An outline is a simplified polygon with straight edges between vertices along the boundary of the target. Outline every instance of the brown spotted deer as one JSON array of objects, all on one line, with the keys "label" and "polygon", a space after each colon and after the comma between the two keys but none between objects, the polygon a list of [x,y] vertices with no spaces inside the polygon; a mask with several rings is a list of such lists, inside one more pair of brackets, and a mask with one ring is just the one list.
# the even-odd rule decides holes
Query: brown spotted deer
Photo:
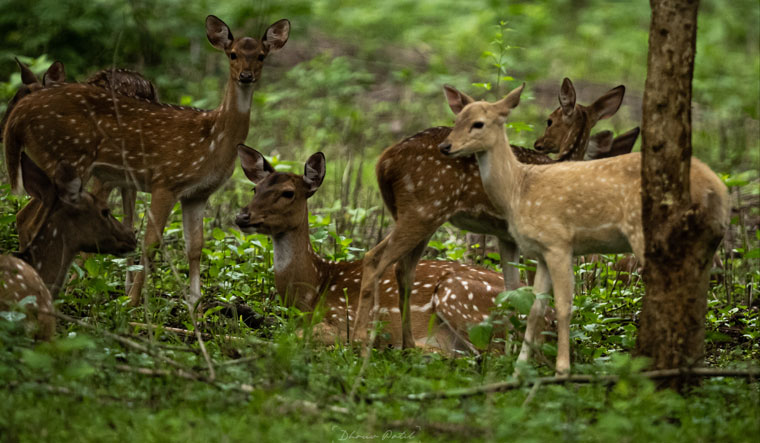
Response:
[{"label": "brown spotted deer", "polygon": [[[431,236],[444,222],[449,221],[457,227],[478,233],[489,233],[497,236],[505,285],[507,289],[514,289],[520,285],[518,270],[510,264],[519,261],[518,250],[503,219],[490,202],[478,177],[477,163],[474,158],[448,158],[440,153],[437,147],[449,134],[452,128],[436,127],[412,136],[386,149],[377,162],[376,171],[381,195],[395,222],[393,230],[365,256],[361,298],[369,297],[376,302],[381,277],[390,265],[396,263],[396,277],[402,294],[407,294],[410,282],[414,280],[414,270]],[[569,79],[564,79],[559,96],[560,103],[575,109],[567,117],[551,115],[556,121],[549,120],[541,145],[558,154],[558,161],[535,151],[513,146],[511,151],[523,163],[542,164],[568,160],[583,160],[592,128],[599,120],[612,116],[618,109],[623,99],[625,88],[621,85],[609,91],[589,106],[575,105],[575,89]],[[404,319],[404,337],[410,338],[408,320]],[[407,297],[399,298],[401,312],[409,312],[403,304]],[[404,339],[404,347],[414,347],[411,339]]]},{"label": "brown spotted deer", "polygon": [[[475,155],[483,187],[494,206],[508,223],[510,232],[523,253],[538,259],[534,289],[537,294],[549,292],[553,288],[558,328],[558,349],[556,368],[557,374],[568,374],[570,369],[569,332],[574,283],[572,263],[573,256],[594,253],[632,252],[643,262],[644,244],[641,201],[641,155],[637,153],[586,162],[573,162],[542,165],[525,165],[519,162],[510,148],[504,125],[511,110],[518,104],[524,84],[496,103],[477,101],[451,87],[444,87],[450,107],[457,114],[454,127],[448,137],[439,147],[442,153],[455,158]],[[691,198],[713,232],[716,248],[729,222],[729,206],[727,189],[718,177],[701,161],[692,158],[690,172]],[[518,360],[526,361],[529,357],[546,301],[538,296],[531,310],[522,348]],[[712,254],[704,259],[708,266],[712,261]]]},{"label": "brown spotted deer", "polygon": [[[283,299],[305,312],[313,312],[322,299],[326,310],[324,322],[318,327],[318,337],[327,344],[348,340],[351,322],[359,318],[362,325],[368,325],[370,305],[365,303],[366,309],[359,311],[358,299],[363,267],[361,261],[345,262],[329,262],[317,255],[311,246],[309,234],[307,199],[317,191],[325,175],[325,160],[322,153],[313,154],[306,163],[303,175],[275,171],[260,153],[241,144],[238,149],[242,167],[249,180],[257,185],[253,200],[237,215],[236,224],[245,232],[256,232],[269,235],[273,240],[275,281],[277,291]],[[410,295],[412,334],[417,345],[426,348],[436,348],[448,353],[470,348],[467,330],[469,325],[478,323],[488,316],[503,285],[502,277],[496,272],[452,262],[438,261],[421,261],[418,267]],[[399,290],[389,269],[381,278],[379,312],[381,319],[388,322],[389,344],[397,347],[401,346],[401,317],[397,299]],[[352,338],[359,340],[367,339],[365,327]],[[430,332],[431,320],[435,324]]]},{"label": "brown spotted deer", "polygon": [[5,131],[5,155],[12,186],[17,189],[19,157],[23,149],[46,171],[51,172],[59,161],[68,160],[84,179],[94,176],[107,183],[152,193],[141,260],[144,270],[136,274],[129,294],[133,304],[140,302],[145,276],[149,272],[155,247],[161,242],[163,230],[172,209],[178,200],[182,206],[184,234],[189,265],[189,302],[191,309],[201,296],[200,275],[200,259],[203,242],[203,212],[208,199],[231,175],[234,169],[237,144],[243,142],[248,134],[253,86],[260,79],[264,61],[267,56],[283,47],[289,37],[290,23],[284,19],[271,25],[260,40],[248,37],[234,39],[228,26],[214,15],[206,18],[206,34],[213,47],[224,52],[229,60],[229,78],[222,102],[218,108],[208,111],[160,104],[107,92],[95,85],[69,84],[44,89],[35,93],[35,100],[21,100],[10,115]]},{"label": "brown spotted deer", "polygon": [[[87,83],[119,94],[153,101],[157,101],[157,93],[154,85],[137,72],[120,68],[109,68],[97,72],[88,78]],[[19,100],[38,90],[66,81],[65,69],[63,64],[57,60],[50,66],[40,81],[28,67],[16,59],[21,72],[22,85],[8,104],[5,115],[0,123],[0,134],[5,126],[8,117]],[[133,226],[134,211],[136,196],[134,189],[124,186],[121,191],[124,214],[123,223],[128,226]],[[101,182],[96,176],[93,180],[92,192],[102,199],[106,200],[114,186]],[[17,217],[20,221],[25,218],[27,213],[35,213],[38,209],[39,200],[33,199],[18,213]],[[28,235],[23,229],[23,223],[19,227],[19,239],[22,248]]]},{"label": "brown spotted deer", "polygon": [[54,318],[40,311],[52,311],[52,300],[59,291],[75,255],[80,252],[122,254],[135,250],[136,240],[132,230],[122,224],[111,215],[105,202],[82,189],[82,183],[74,168],[64,161],[58,163],[53,181],[22,152],[21,165],[25,190],[40,203],[37,212],[17,221],[19,229],[29,234],[20,252],[12,256],[0,256],[0,309],[29,296],[36,297],[38,312],[38,337],[47,339],[52,336],[55,326]]}]

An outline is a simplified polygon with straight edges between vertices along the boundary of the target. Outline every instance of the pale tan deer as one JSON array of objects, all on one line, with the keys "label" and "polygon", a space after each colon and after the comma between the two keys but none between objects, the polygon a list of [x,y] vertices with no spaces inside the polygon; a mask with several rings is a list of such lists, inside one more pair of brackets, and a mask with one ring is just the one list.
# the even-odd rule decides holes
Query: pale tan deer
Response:
[{"label": "pale tan deer", "polygon": [[[570,369],[569,332],[574,282],[572,267],[572,256],[593,253],[633,252],[643,262],[644,244],[641,201],[641,158],[639,152],[601,160],[540,165],[525,165],[520,163],[510,148],[504,125],[511,110],[518,104],[524,84],[496,103],[477,101],[449,86],[443,87],[450,106],[457,116],[454,127],[448,137],[439,147],[442,153],[451,157],[475,156],[485,192],[507,223],[511,234],[523,252],[539,259],[534,287],[536,294],[547,293],[553,288],[558,328],[558,349],[556,368],[557,374],[568,374]],[[729,222],[729,207],[727,189],[718,177],[701,161],[692,158],[690,174],[692,200],[699,208],[697,213],[706,218],[714,234],[716,248]],[[545,299],[537,298],[531,310],[523,344],[518,360],[527,361],[536,337],[537,327],[545,307]],[[712,253],[704,259],[707,267],[712,261]]]},{"label": "pale tan deer", "polygon": [[[367,325],[370,317],[370,304],[360,311],[358,300],[363,267],[361,261],[345,262],[333,262],[325,260],[316,254],[310,243],[309,234],[307,199],[317,191],[325,175],[325,159],[321,152],[313,155],[306,162],[304,175],[276,172],[260,153],[241,144],[238,149],[242,167],[246,175],[256,186],[256,192],[251,202],[237,215],[236,224],[245,232],[256,232],[269,235],[273,239],[275,282],[277,290],[283,299],[305,312],[313,312],[322,300],[326,309],[325,319],[318,329],[320,339],[329,344],[335,343],[336,339],[348,340],[351,322],[358,318],[363,326]],[[411,286],[410,311],[413,338],[418,346],[441,350],[448,353],[471,348],[468,339],[468,326],[478,323],[489,315],[496,296],[502,290],[503,282],[499,274],[489,270],[447,261],[421,261],[417,269],[416,279]],[[386,332],[390,334],[389,345],[401,347],[401,316],[397,299],[399,290],[389,269],[381,278],[379,314],[382,320],[389,322]],[[366,328],[362,328],[353,339],[366,340]],[[435,314],[433,331],[428,329]]]},{"label": "pale tan deer", "polygon": [[160,242],[165,224],[175,203],[179,201],[182,205],[184,234],[189,264],[189,302],[191,309],[201,296],[200,275],[200,260],[203,241],[203,213],[207,200],[231,175],[234,169],[237,144],[243,142],[248,134],[253,86],[260,78],[264,61],[267,56],[283,47],[289,37],[290,23],[284,19],[271,25],[260,40],[248,37],[234,39],[228,26],[214,15],[206,18],[206,32],[210,43],[229,57],[229,75],[222,103],[217,109],[208,111],[165,105],[110,93],[98,87],[81,84],[67,84],[41,90],[35,94],[35,100],[21,100],[10,115],[5,131],[5,155],[12,186],[17,189],[19,154],[23,149],[48,173],[62,160],[68,160],[85,180],[92,175],[107,183],[152,193],[141,259],[144,271],[136,274],[129,294],[133,304],[140,302],[145,276],[149,272],[155,248]]},{"label": "pale tan deer", "polygon": [[64,161],[58,163],[53,181],[22,152],[21,165],[25,189],[33,198],[40,202],[34,214],[28,212],[24,220],[17,220],[18,228],[29,234],[21,251],[13,256],[0,256],[0,309],[29,296],[37,298],[39,336],[46,339],[51,337],[55,327],[54,318],[41,311],[52,311],[52,300],[59,291],[75,255],[79,252],[122,254],[135,250],[136,240],[132,231],[112,216],[105,202],[82,189],[82,183],[74,168]]},{"label": "pale tan deer", "polygon": [[[375,302],[380,279],[390,265],[397,263],[395,272],[401,294],[407,294],[410,282],[414,280],[414,270],[431,236],[444,222],[449,221],[457,227],[478,233],[488,233],[497,236],[505,285],[507,289],[514,289],[520,285],[518,269],[510,264],[519,261],[518,250],[503,218],[490,202],[478,177],[477,163],[474,158],[448,158],[440,153],[437,147],[449,134],[452,128],[438,127],[421,132],[386,149],[379,158],[376,168],[379,187],[384,201],[395,221],[395,227],[382,241],[365,255],[361,294]],[[512,153],[524,163],[543,164],[569,160],[583,160],[592,128],[599,120],[612,116],[618,109],[623,99],[625,88],[621,85],[601,96],[589,106],[576,105],[575,91],[571,81],[565,78],[559,96],[559,102],[574,109],[566,117],[553,114],[545,133],[537,144],[559,154],[557,160],[532,150],[512,146]],[[411,347],[408,320],[404,319],[404,347]],[[399,301],[403,313],[409,311],[403,304],[408,297],[402,296]],[[628,152],[633,145],[634,139],[630,143]]]}]

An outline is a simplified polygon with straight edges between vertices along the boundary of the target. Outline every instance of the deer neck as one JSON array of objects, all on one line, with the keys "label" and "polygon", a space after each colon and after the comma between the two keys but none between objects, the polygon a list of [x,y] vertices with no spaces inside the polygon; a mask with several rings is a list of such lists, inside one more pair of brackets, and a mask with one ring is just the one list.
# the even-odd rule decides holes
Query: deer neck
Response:
[{"label": "deer neck", "polygon": [[491,202],[502,214],[506,216],[508,221],[511,217],[513,207],[519,197],[519,191],[526,173],[526,167],[518,161],[510,146],[506,133],[501,133],[496,144],[489,149],[476,153],[475,156],[479,166],[480,174],[484,189]]},{"label": "deer neck", "polygon": [[233,79],[229,79],[227,84],[222,102],[214,112],[215,121],[212,130],[212,136],[214,136],[214,143],[223,144],[225,149],[221,152],[228,152],[232,157],[236,156],[236,145],[244,142],[248,134],[250,119],[250,113],[253,90],[253,84],[243,85]]},{"label": "deer neck", "polygon": [[323,277],[326,273],[327,263],[315,253],[310,243],[307,214],[303,221],[297,229],[273,236],[275,285],[280,296],[303,311],[313,310],[323,286]]},{"label": "deer neck", "polygon": [[557,159],[557,161],[579,161],[583,160],[590,136],[591,126],[588,111],[582,107],[578,107],[577,112],[579,112],[579,124],[574,127],[565,137],[562,141],[563,146],[569,145],[569,148],[561,155]]},{"label": "deer neck", "polygon": [[64,229],[58,229],[51,220],[39,232],[29,243],[26,249],[18,254],[18,257],[24,260],[36,270],[52,295],[56,296],[61,288],[76,253],[73,239],[67,238]]}]

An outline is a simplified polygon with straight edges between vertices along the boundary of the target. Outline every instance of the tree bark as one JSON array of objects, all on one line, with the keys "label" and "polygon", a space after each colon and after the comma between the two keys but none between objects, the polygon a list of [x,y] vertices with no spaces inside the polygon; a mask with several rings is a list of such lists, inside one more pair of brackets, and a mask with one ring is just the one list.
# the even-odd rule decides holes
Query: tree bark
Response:
[{"label": "tree bark", "polygon": [[[642,108],[642,217],[645,241],[645,266],[643,277],[646,288],[635,354],[652,358],[652,369],[667,369],[699,366],[703,358],[704,348],[706,305],[710,266],[716,242],[692,204],[690,196],[691,122],[691,98],[696,39],[698,0],[650,0],[652,14],[649,37],[648,69]],[[681,388],[688,380],[676,378],[667,380],[667,386]]]}]

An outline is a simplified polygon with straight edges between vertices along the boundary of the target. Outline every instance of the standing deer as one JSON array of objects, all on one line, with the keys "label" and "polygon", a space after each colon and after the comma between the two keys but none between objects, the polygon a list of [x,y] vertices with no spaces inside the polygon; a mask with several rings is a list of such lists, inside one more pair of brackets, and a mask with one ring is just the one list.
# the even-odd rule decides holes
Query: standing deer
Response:
[{"label": "standing deer", "polygon": [[[119,68],[100,70],[87,79],[87,83],[110,91],[114,93],[153,101],[157,101],[156,87],[139,73],[126,69]],[[7,119],[19,100],[41,89],[66,81],[64,64],[56,60],[48,69],[41,82],[28,67],[16,59],[21,72],[22,85],[8,104],[5,115],[0,123],[0,134],[3,132]],[[122,202],[124,213],[123,223],[128,226],[133,226],[136,191],[125,186],[122,190]],[[110,184],[103,183],[95,176],[93,187],[93,193],[105,201],[113,188]],[[33,199],[17,214],[17,220],[23,220],[28,214],[38,211],[39,200]],[[22,222],[19,232],[20,245],[22,249],[29,234],[22,229]]]},{"label": "standing deer", "polygon": [[[238,151],[242,167],[249,180],[257,185],[253,200],[236,216],[236,224],[245,232],[257,232],[269,235],[273,239],[275,282],[277,290],[283,299],[306,312],[314,312],[323,296],[326,310],[325,321],[319,325],[317,336],[327,344],[335,343],[336,337],[344,341],[354,334],[349,334],[350,321],[361,318],[362,325],[368,324],[370,309],[359,310],[358,298],[363,267],[362,261],[344,262],[328,262],[314,252],[309,237],[307,199],[317,191],[325,175],[325,160],[322,152],[313,155],[306,161],[304,175],[276,172],[260,153],[241,144]],[[470,348],[467,330],[468,326],[479,322],[488,316],[503,285],[502,277],[495,272],[453,262],[437,261],[421,261],[418,267],[410,295],[412,332],[416,345],[428,348],[437,348],[449,353]],[[401,346],[401,316],[397,300],[398,289],[389,269],[381,278],[379,313],[382,319],[389,322],[390,344],[397,347]],[[428,328],[435,313],[435,321],[431,340]],[[355,336],[360,340],[366,339],[366,327]]]},{"label": "standing deer", "polygon": [[35,100],[21,100],[10,116],[5,132],[5,155],[12,186],[17,189],[19,157],[23,148],[46,171],[53,171],[57,162],[68,160],[84,179],[94,176],[107,183],[152,193],[141,259],[144,271],[136,273],[129,295],[134,305],[140,301],[146,273],[150,272],[153,254],[162,237],[163,230],[174,204],[178,201],[182,204],[184,234],[189,265],[189,302],[191,309],[200,298],[200,259],[203,242],[203,212],[208,199],[231,175],[234,169],[237,144],[243,142],[248,134],[253,86],[260,78],[265,57],[285,46],[289,35],[290,23],[284,18],[268,28],[260,40],[248,37],[234,39],[227,25],[213,15],[206,18],[206,34],[213,47],[224,52],[229,59],[229,75],[222,103],[217,109],[208,111],[160,104],[107,92],[95,85],[69,84],[41,90],[35,94]]},{"label": "standing deer", "polygon": [[45,315],[43,311],[52,312],[52,299],[59,292],[74,257],[79,251],[97,253],[123,254],[136,249],[136,239],[130,228],[126,227],[112,216],[105,202],[82,189],[82,183],[74,168],[64,161],[58,163],[53,181],[22,152],[21,163],[24,186],[28,193],[40,203],[37,213],[28,215],[23,221],[17,220],[19,230],[29,233],[26,243],[15,256],[0,256],[0,306],[19,301],[30,295],[37,299],[39,336],[46,339],[52,336],[55,326],[54,316]]},{"label": "standing deer", "polygon": [[[453,158],[475,155],[483,187],[494,206],[508,223],[510,232],[523,253],[539,259],[534,287],[536,293],[548,293],[553,287],[558,329],[557,374],[568,374],[570,369],[569,334],[574,282],[572,256],[593,253],[615,253],[632,251],[643,263],[644,251],[641,199],[641,160],[639,152],[601,160],[540,165],[525,165],[519,162],[510,148],[504,125],[511,110],[518,105],[524,84],[496,103],[477,101],[449,86],[443,87],[450,107],[457,115],[454,127],[445,141],[438,146],[442,153]],[[706,218],[714,236],[716,248],[729,222],[729,207],[727,189],[718,177],[701,161],[692,158],[690,171],[691,197],[698,209],[696,213]],[[545,299],[537,298],[530,312],[524,339],[518,360],[525,361],[529,358],[545,303]],[[712,261],[712,252],[704,260],[707,267]]]},{"label": "standing deer", "polygon": [[[370,297],[376,303],[380,279],[390,265],[396,263],[396,277],[400,291],[399,306],[402,312],[409,312],[405,303],[415,268],[431,236],[444,222],[449,221],[457,227],[478,233],[490,233],[497,237],[506,289],[514,289],[520,285],[518,270],[510,264],[519,261],[518,250],[503,218],[490,202],[478,177],[477,163],[474,158],[447,158],[436,148],[449,134],[452,128],[439,127],[429,129],[404,140],[386,149],[379,158],[376,168],[379,187],[384,201],[395,221],[394,229],[365,256],[361,298]],[[551,115],[546,132],[536,144],[548,151],[559,152],[557,161],[543,154],[513,145],[512,152],[522,163],[543,164],[569,160],[583,160],[591,129],[600,120],[612,116],[618,109],[623,99],[625,88],[621,85],[609,91],[589,106],[576,105],[575,91],[571,81],[565,78],[559,94],[559,103],[573,111],[558,116],[556,111]],[[413,347],[408,319],[404,318],[404,347]],[[632,147],[635,137],[630,143],[628,150]]]}]

